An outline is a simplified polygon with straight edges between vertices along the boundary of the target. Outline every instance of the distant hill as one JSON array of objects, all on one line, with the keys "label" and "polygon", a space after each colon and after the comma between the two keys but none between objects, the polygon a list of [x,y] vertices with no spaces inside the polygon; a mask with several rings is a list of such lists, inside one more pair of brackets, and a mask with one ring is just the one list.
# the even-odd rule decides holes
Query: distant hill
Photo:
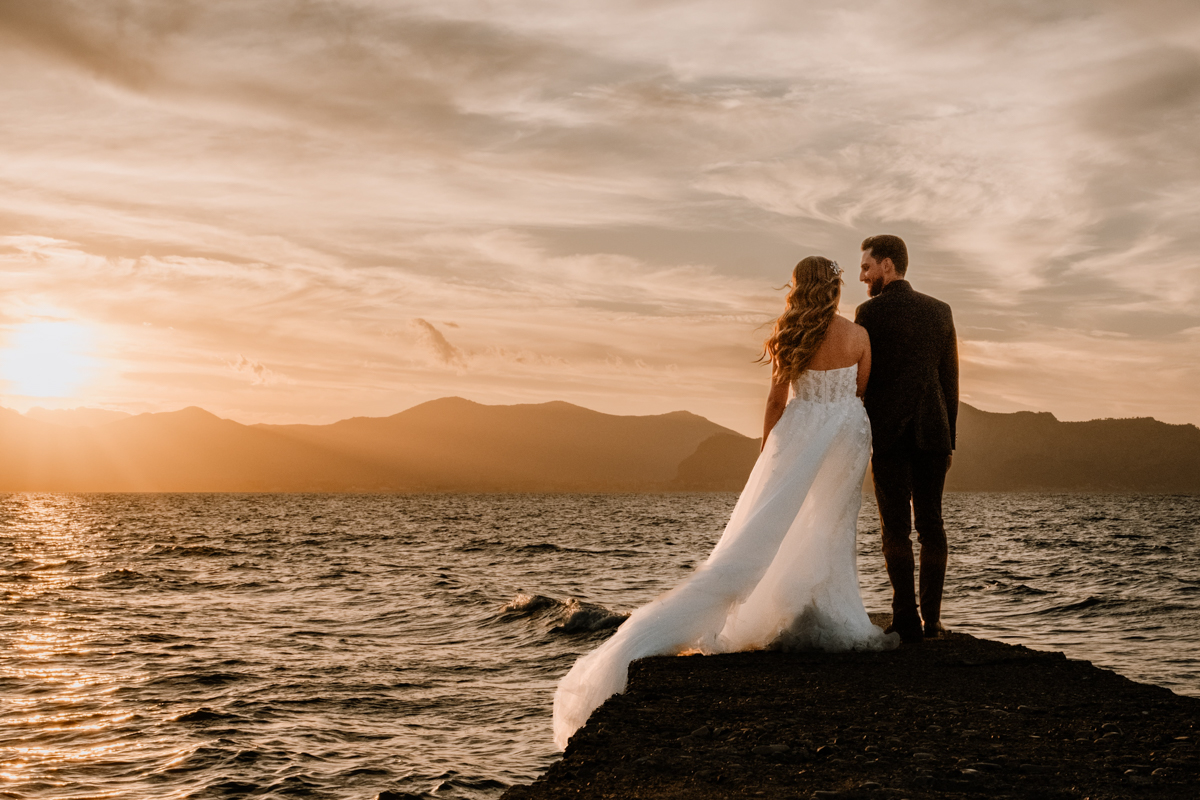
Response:
[{"label": "distant hill", "polygon": [[[0,491],[158,492],[162,491],[471,492],[738,491],[756,460],[759,442],[685,411],[653,416],[612,416],[562,402],[492,407],[457,398],[443,398],[385,418],[354,418],[328,425],[243,425],[195,408],[102,421],[76,410],[60,423],[0,409]],[[1045,413],[996,414],[960,406],[959,447],[947,482],[950,490],[1031,491],[1107,491],[1200,493],[1200,428],[1141,419],[1064,423]]]},{"label": "distant hill", "polygon": [[458,398],[444,398],[386,418],[353,418],[329,425],[242,425],[194,407],[169,413],[139,415],[91,427],[64,427],[0,409],[0,491],[359,491],[638,491],[671,489],[680,463],[704,441],[717,434],[739,435],[687,411],[644,417],[607,415],[559,401],[536,405],[486,406]]},{"label": "distant hill", "polygon": [[[1200,429],[1193,425],[1172,425],[1149,418],[1095,420],[1086,422],[1061,422],[1047,412],[991,413],[960,403],[956,452],[947,480],[948,491],[1051,491],[1200,493]],[[759,450],[759,440],[741,436],[710,439],[680,466],[680,488],[741,489]]]},{"label": "distant hill", "polygon": [[128,413],[117,411],[89,408],[61,409],[47,409],[40,407],[33,407],[24,414],[28,418],[70,427],[90,427],[130,417]]},{"label": "distant hill", "polygon": [[605,414],[560,401],[534,405],[486,406],[459,398],[446,398],[429,402],[387,418],[353,418],[329,425],[259,425],[254,428],[311,446],[342,453],[373,467],[375,478],[358,489],[453,491],[640,491],[670,488],[682,460],[695,452],[700,443],[717,434],[740,435],[694,414],[682,411],[652,416],[620,416]]},{"label": "distant hill", "polygon": [[175,412],[139,415],[92,427],[66,427],[30,419],[9,411],[0,412],[0,441],[4,442],[0,462],[0,491],[139,492],[180,491],[335,491],[345,488],[342,476],[362,477],[363,467],[352,459],[212,415],[197,407]]},{"label": "distant hill", "polygon": [[713,436],[700,443],[696,450],[679,464],[673,487],[681,490],[702,491],[741,491],[760,453],[762,439],[753,439],[734,433],[722,433]]},{"label": "distant hill", "polygon": [[1149,418],[1108,419],[1079,422],[1060,422],[1050,413],[1021,412],[1004,414],[982,411],[960,403],[959,446],[946,484],[949,490],[1030,491],[1074,491],[1200,493],[1200,429],[1193,425],[1172,425]]}]

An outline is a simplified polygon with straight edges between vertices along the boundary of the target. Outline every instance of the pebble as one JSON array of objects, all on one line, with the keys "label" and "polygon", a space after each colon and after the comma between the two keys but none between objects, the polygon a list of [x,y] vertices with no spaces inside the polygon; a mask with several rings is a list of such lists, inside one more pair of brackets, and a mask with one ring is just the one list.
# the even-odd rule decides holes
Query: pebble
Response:
[{"label": "pebble", "polygon": [[971,768],[966,768],[961,770],[961,774],[968,777],[978,776],[978,775],[982,774],[979,770]]},{"label": "pebble", "polygon": [[699,739],[708,739],[711,735],[711,731],[706,725],[691,732],[690,736]]},{"label": "pebble", "polygon": [[882,789],[882,785],[876,782],[866,782],[862,784],[858,788],[868,790],[873,790]]},{"label": "pebble", "polygon": [[792,748],[785,744],[773,744],[771,745],[761,745],[752,749],[752,754],[759,755],[775,755],[787,752]]},{"label": "pebble", "polygon": [[973,769],[983,771],[997,771],[1001,769],[1000,765],[989,762],[977,762],[970,765]]},{"label": "pebble", "polygon": [[1043,765],[1022,764],[1018,767],[1021,772],[1033,774],[1045,774],[1055,772],[1055,768],[1051,766]]},{"label": "pebble", "polygon": [[918,753],[913,753],[912,758],[915,760],[931,760],[935,757],[932,753],[922,752],[916,752]]}]

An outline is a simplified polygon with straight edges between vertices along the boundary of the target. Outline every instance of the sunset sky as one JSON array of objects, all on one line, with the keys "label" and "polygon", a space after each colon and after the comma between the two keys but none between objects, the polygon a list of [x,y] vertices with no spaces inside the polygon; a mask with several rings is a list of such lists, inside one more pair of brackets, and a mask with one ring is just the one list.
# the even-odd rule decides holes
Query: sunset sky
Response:
[{"label": "sunset sky", "polygon": [[768,372],[753,362],[793,263],[814,252],[847,266],[844,314],[867,298],[857,279],[858,243],[869,233],[894,232],[909,241],[912,285],[952,304],[961,341],[963,400],[989,411],[1049,410],[1062,419],[1141,416],[1200,424],[1200,4],[1193,2],[623,2],[304,0],[0,0],[0,406],[163,411],[194,405],[242,422],[328,422],[355,415],[383,416],[449,394],[491,404],[565,400],[609,413],[650,414],[685,409],[757,436]]}]

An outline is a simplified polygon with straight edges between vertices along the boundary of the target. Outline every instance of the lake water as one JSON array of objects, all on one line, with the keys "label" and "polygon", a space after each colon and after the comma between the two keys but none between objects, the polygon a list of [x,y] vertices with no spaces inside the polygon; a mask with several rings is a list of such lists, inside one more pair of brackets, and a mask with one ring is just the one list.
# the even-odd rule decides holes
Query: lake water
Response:
[{"label": "lake water", "polygon": [[[311,495],[29,495],[0,496],[0,791],[13,798],[374,797],[383,790],[416,797],[495,798],[510,783],[531,781],[557,757],[550,738],[550,706],[554,685],[578,655],[594,647],[628,611],[674,585],[706,557],[736,500],[734,494],[393,496]],[[1081,495],[950,494],[945,500],[952,555],[943,621],[974,635],[1061,651],[1188,695],[1200,693],[1200,497]],[[889,591],[878,548],[874,505],[867,499],[860,520],[859,555],[862,588],[869,610],[887,610]]]}]

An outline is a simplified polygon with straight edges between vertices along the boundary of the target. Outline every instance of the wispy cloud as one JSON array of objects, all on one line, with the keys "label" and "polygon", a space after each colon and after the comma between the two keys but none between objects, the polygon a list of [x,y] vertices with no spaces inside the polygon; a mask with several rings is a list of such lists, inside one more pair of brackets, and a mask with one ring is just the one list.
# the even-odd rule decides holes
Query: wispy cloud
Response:
[{"label": "wispy cloud", "polygon": [[240,353],[236,360],[229,365],[236,372],[250,377],[252,385],[259,386],[271,385],[283,382],[291,382],[270,369],[260,362],[248,358]]},{"label": "wispy cloud", "polygon": [[[22,116],[0,131],[0,324],[17,324],[37,307],[65,308],[103,330],[108,370],[81,400],[121,407],[196,403],[249,419],[323,419],[386,412],[449,392],[491,402],[564,398],[618,412],[691,409],[752,432],[764,378],[751,361],[792,262],[811,251],[853,262],[862,236],[887,230],[910,240],[915,285],[952,303],[963,339],[965,389],[988,409],[1045,408],[1071,418],[1133,412],[1200,423],[1192,403],[1200,378],[1186,354],[1199,327],[1200,171],[1192,143],[1200,99],[1200,11],[1186,2],[939,3],[627,2],[588,3],[342,0],[155,3],[141,0],[18,0],[0,5],[0,100]],[[1137,381],[1113,380],[1132,364],[1157,365]],[[845,309],[866,297],[851,281]],[[254,353],[232,370],[229,353]]]},{"label": "wispy cloud", "polygon": [[418,340],[425,349],[434,357],[435,361],[445,365],[462,369],[466,369],[466,359],[462,351],[449,342],[444,335],[435,327],[424,319],[416,318],[412,320],[412,324],[417,333]]}]

